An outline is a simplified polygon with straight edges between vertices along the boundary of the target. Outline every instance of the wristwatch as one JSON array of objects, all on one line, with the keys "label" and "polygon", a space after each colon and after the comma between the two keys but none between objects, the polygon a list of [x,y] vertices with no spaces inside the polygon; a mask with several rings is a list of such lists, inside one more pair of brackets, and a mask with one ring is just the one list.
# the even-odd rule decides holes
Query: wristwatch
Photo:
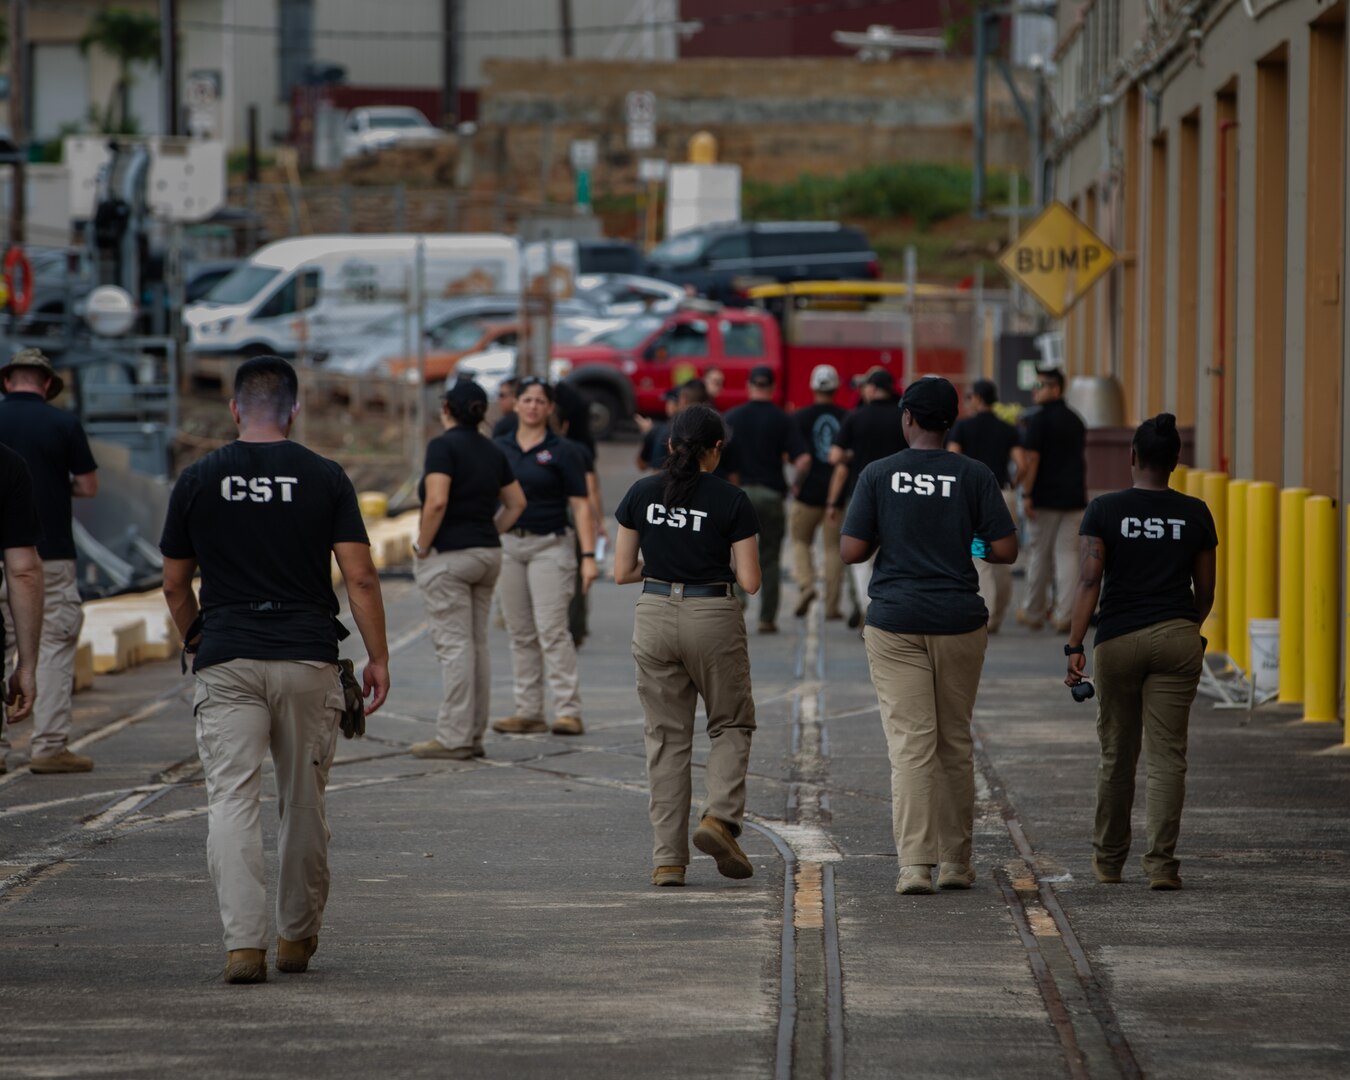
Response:
[{"label": "wristwatch", "polygon": [[584,559],[588,558],[595,559],[595,552],[591,551],[592,552],[580,552],[580,558]]},{"label": "wristwatch", "polygon": [[1064,654],[1066,657],[1074,655],[1085,655],[1085,647],[1081,644],[1076,646],[1064,644]]}]

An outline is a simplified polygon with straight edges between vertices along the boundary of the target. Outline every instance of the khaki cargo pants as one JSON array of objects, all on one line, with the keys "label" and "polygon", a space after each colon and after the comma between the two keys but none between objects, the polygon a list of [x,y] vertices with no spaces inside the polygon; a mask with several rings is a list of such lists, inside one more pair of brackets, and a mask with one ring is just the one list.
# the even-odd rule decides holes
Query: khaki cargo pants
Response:
[{"label": "khaki cargo pants", "polygon": [[841,615],[840,605],[844,576],[844,567],[840,551],[840,535],[843,517],[831,524],[824,506],[810,506],[795,500],[789,512],[789,529],[792,542],[795,580],[800,591],[814,589],[816,581],[816,570],[814,558],[814,540],[817,529],[823,529],[825,594],[825,613],[829,618]]},{"label": "khaki cargo pants", "polygon": [[204,768],[208,802],[208,863],[221,911],[226,950],[268,948],[263,842],[260,814],[263,763],[270,750],[274,766],[280,827],[278,837],[279,872],[276,905],[276,931],[290,941],[318,935],[329,890],[328,839],[323,795],[336,746],[344,699],[336,664],[322,662],[239,659],[199,670],[194,695],[198,750]]},{"label": "khaki cargo pants", "polygon": [[488,647],[488,622],[494,590],[501,570],[502,554],[500,548],[480,547],[432,554],[414,561],[414,577],[427,607],[430,635],[441,670],[443,693],[437,719],[436,740],[450,749],[481,747],[489,716],[491,684],[491,662]]},{"label": "khaki cargo pants", "polygon": [[745,802],[745,782],[755,718],[745,624],[739,602],[733,597],[678,598],[644,594],[637,601],[632,648],[637,670],[637,691],[645,713],[645,736],[650,795],[649,813],[654,833],[653,866],[686,866],[689,862],[689,818],[692,795],[691,760],[697,699],[703,697],[710,745],[705,772],[705,798],[699,817],[710,815],[728,825],[735,836],[740,834]]},{"label": "khaki cargo pants", "polygon": [[893,831],[900,866],[971,862],[975,788],[971,722],[987,644],[986,628],[959,635],[898,635],[867,625],[864,636],[872,679],[877,692],[892,770]]},{"label": "khaki cargo pants", "polygon": [[[973,561],[979,581],[979,591],[989,613],[988,628],[990,633],[997,633],[1011,601],[1013,566],[1005,564],[993,564],[976,557]],[[1011,489],[1004,488],[1002,494],[1013,521],[1017,522],[1017,510],[1015,496]]]},{"label": "khaki cargo pants", "polygon": [[1056,626],[1062,626],[1070,620],[1075,586],[1079,578],[1078,535],[1084,510],[1057,510],[1036,508],[1027,523],[1028,545],[1027,586],[1023,611],[1026,617],[1036,623],[1043,623],[1051,602],[1050,595],[1053,583],[1054,597],[1051,619]]},{"label": "khaki cargo pants", "polygon": [[513,671],[514,715],[528,719],[545,720],[544,683],[546,674],[556,716],[581,717],[581,701],[575,644],[569,630],[568,609],[576,585],[577,553],[572,531],[559,535],[520,536],[508,533],[502,537],[503,555],[498,590],[511,644]]},{"label": "khaki cargo pants", "polygon": [[1149,879],[1176,877],[1180,868],[1175,856],[1184,799],[1189,716],[1203,666],[1203,647],[1198,624],[1184,618],[1161,622],[1094,646],[1092,657],[1098,703],[1098,732],[1101,749],[1097,781],[1097,800],[1093,842],[1095,867],[1110,874],[1121,871],[1131,847],[1131,819],[1137,763],[1142,743],[1146,752],[1146,821],[1148,848],[1141,860]]},{"label": "khaki cargo pants", "polygon": [[[33,715],[31,757],[43,757],[58,754],[66,749],[72,726],[72,700],[74,688],[75,659],[84,618],[78,589],[75,560],[43,560],[44,579],[43,618],[36,676],[37,694]],[[12,619],[4,585],[0,585],[0,611],[4,620],[6,642],[12,651],[15,642]],[[0,761],[4,761],[9,749],[8,739],[0,726]]]}]

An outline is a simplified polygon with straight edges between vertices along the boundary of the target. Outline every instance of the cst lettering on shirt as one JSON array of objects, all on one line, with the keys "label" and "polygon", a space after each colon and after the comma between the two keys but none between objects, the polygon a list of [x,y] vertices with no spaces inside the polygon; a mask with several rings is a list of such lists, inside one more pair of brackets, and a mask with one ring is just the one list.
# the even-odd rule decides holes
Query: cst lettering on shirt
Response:
[{"label": "cst lettering on shirt", "polygon": [[956,477],[951,475],[937,475],[925,473],[912,474],[905,471],[896,471],[891,478],[891,489],[898,494],[906,494],[911,493],[926,496],[939,494],[944,498],[950,498]]},{"label": "cst lettering on shirt", "polygon": [[1124,538],[1133,539],[1142,537],[1148,539],[1164,539],[1167,532],[1166,526],[1171,526],[1171,540],[1181,540],[1185,523],[1184,519],[1151,517],[1143,519],[1128,516],[1121,519],[1121,533]]},{"label": "cst lettering on shirt", "polygon": [[693,532],[701,532],[703,521],[710,515],[705,511],[678,509],[668,509],[659,503],[649,503],[645,517],[650,525],[664,525],[674,528],[683,528],[691,526]]},{"label": "cst lettering on shirt", "polygon": [[292,502],[293,489],[298,483],[298,478],[286,476],[245,478],[237,475],[222,477],[220,484],[221,495],[226,501],[235,502],[251,501],[255,503],[264,503],[272,501],[276,493],[280,491],[280,501],[288,503]]}]

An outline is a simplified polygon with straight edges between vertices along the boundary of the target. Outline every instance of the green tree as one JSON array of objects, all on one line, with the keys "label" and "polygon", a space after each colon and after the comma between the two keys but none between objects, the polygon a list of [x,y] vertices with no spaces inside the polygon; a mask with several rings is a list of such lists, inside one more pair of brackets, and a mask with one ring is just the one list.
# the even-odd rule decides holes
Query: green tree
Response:
[{"label": "green tree", "polygon": [[[91,48],[96,47],[113,58],[118,65],[118,76],[101,123],[104,132],[131,133],[135,131],[135,119],[130,116],[129,94],[132,83],[131,66],[138,62],[160,63],[161,49],[158,19],[151,15],[120,8],[102,8],[92,16],[88,29],[79,42],[81,52],[87,55]],[[114,110],[120,114],[114,124]]]}]

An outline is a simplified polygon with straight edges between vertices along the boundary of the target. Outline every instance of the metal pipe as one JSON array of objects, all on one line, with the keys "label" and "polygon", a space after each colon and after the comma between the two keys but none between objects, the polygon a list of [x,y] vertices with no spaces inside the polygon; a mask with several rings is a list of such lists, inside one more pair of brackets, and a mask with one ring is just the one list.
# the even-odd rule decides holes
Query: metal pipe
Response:
[{"label": "metal pipe", "polygon": [[974,157],[972,183],[972,217],[982,220],[986,215],[986,119],[987,97],[987,14],[982,10],[975,13],[975,92],[974,115]]},{"label": "metal pipe", "polygon": [[11,174],[11,198],[9,238],[11,244],[22,244],[25,240],[26,197],[25,161],[27,146],[27,130],[25,113],[27,72],[25,60],[27,51],[26,32],[26,0],[9,0],[10,74],[9,106],[11,138],[17,150]]}]

